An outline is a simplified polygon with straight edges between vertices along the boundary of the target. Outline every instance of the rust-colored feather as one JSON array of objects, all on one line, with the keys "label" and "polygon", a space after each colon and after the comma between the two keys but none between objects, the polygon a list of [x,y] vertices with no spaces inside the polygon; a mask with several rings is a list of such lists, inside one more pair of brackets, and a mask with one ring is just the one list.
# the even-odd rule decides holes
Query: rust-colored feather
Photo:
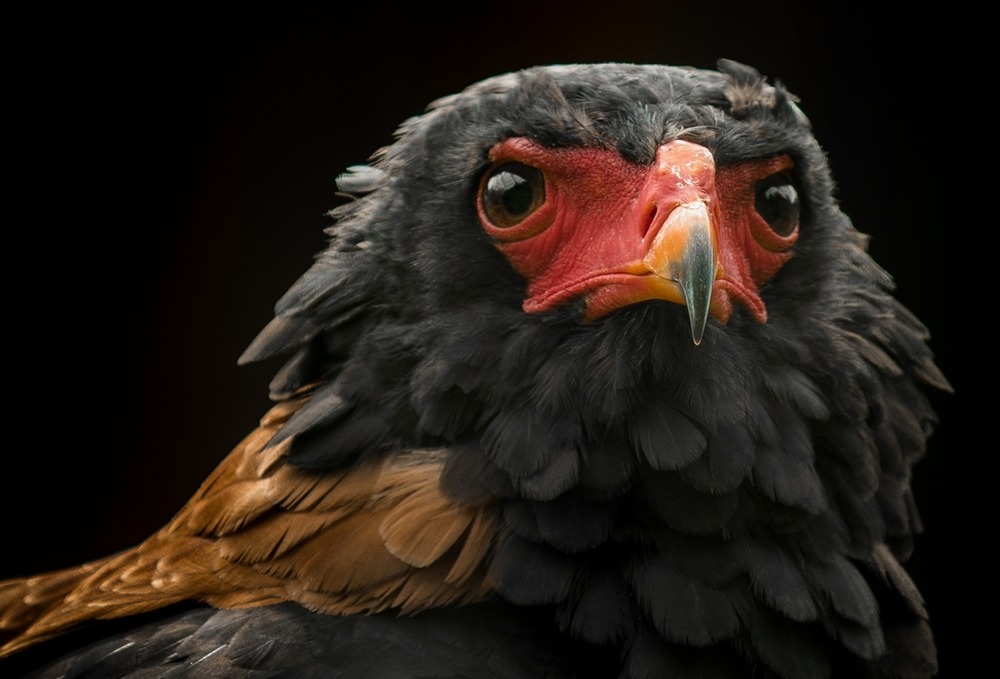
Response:
[{"label": "rust-colored feather", "polygon": [[115,618],[150,611],[184,600],[202,601],[220,607],[251,607],[293,600],[313,610],[343,614],[397,609],[410,614],[429,607],[482,600],[492,595],[483,564],[498,527],[496,505],[461,506],[442,495],[439,482],[445,459],[444,451],[401,451],[332,473],[293,469],[287,462],[288,441],[269,448],[266,444],[306,399],[275,406],[254,430],[224,460],[168,525],[133,549],[77,568],[0,583],[0,658],[60,634],[87,620]]},{"label": "rust-colored feather", "polygon": [[391,485],[390,489],[402,494],[402,499],[387,512],[379,527],[379,532],[387,548],[393,555],[409,564],[419,567],[426,567],[437,561],[452,547],[467,530],[476,513],[474,508],[455,505],[442,496],[437,487],[437,478],[423,474],[423,464],[419,463],[403,465],[384,476]]}]

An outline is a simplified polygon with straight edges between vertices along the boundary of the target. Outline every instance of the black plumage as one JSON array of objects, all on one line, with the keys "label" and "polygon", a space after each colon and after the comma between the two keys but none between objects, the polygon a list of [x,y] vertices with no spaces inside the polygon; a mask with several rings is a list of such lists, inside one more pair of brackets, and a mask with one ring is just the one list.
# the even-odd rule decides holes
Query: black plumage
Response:
[{"label": "black plumage", "polygon": [[[269,390],[278,404],[235,472],[262,483],[206,482],[204,500],[170,527],[162,541],[192,585],[175,591],[153,576],[132,587],[170,590],[170,602],[207,601],[223,611],[194,607],[117,636],[55,666],[52,674],[152,672],[162,662],[179,676],[342,676],[411,676],[930,677],[936,673],[936,653],[920,593],[903,568],[921,526],[909,480],[936,422],[925,392],[950,389],[927,346],[928,331],[892,296],[892,279],[867,256],[866,240],[838,208],[826,159],[793,95],[745,65],[721,60],[718,71],[625,64],[547,66],[499,76],[442,99],[400,127],[396,142],[338,180],[348,199],[333,211],[329,246],[275,307],[275,315],[240,360],[285,359]],[[674,153],[685,160],[683,182],[704,182],[709,221],[733,225],[750,213],[748,230],[713,239],[708,296],[698,303],[687,262],[672,297],[619,297],[613,283],[578,285],[566,272],[592,256],[620,213],[638,208],[653,234],[673,206],[646,197],[648,167],[667,167]],[[0,639],[34,633],[21,616],[31,605],[20,580],[0,585]],[[186,552],[169,541],[186,530],[219,545],[188,566]],[[111,586],[107,609],[69,622],[145,612],[145,604],[118,604],[119,590]],[[535,160],[546,176],[541,206],[522,202]],[[557,216],[539,232],[515,231],[552,205]],[[590,213],[601,216],[585,248],[570,248]],[[299,513],[276,535],[267,522],[280,508]],[[491,222],[491,189],[512,223]],[[335,552],[311,538],[338,530]],[[70,596],[57,583],[53,615]],[[84,573],[79,598],[94,596]],[[137,571],[125,557],[122,582]]]}]

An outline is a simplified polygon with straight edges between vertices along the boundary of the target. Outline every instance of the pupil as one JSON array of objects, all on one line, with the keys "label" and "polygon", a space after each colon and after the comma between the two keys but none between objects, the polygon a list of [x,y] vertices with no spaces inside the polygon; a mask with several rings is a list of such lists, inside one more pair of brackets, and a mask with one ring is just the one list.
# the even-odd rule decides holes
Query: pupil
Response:
[{"label": "pupil", "polygon": [[499,192],[504,207],[509,214],[513,216],[520,215],[528,211],[533,202],[533,190],[530,184],[524,177],[508,172],[504,172],[499,174],[490,181],[490,189]]}]

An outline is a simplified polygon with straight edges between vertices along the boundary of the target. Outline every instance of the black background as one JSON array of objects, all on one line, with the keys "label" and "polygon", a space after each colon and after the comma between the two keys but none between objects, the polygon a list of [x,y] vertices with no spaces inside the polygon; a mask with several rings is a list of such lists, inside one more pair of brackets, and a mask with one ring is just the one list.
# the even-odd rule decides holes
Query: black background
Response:
[{"label": "black background", "polygon": [[906,20],[872,6],[861,16],[844,9],[727,3],[587,2],[564,5],[514,2],[396,8],[391,5],[208,15],[196,12],[76,13],[11,22],[7,30],[24,41],[6,61],[7,264],[5,268],[6,442],[0,480],[3,538],[0,577],[69,565],[131,546],[168,520],[224,455],[253,427],[269,405],[265,393],[275,365],[236,367],[239,354],[269,319],[273,304],[322,248],[337,175],[388,142],[397,125],[434,99],[489,75],[535,64],[611,60],[712,66],[719,56],[745,61],[797,94],[831,160],[842,204],[859,229],[872,235],[871,252],[897,280],[899,297],[932,329],[932,348],[958,394],[933,398],[942,423],[913,479],[927,531],[918,541],[912,569],[933,614],[945,677],[958,665],[958,611],[954,602],[961,536],[958,528],[962,371],[957,343],[967,286],[957,266],[957,246],[964,226],[961,143],[947,112],[933,102],[964,57],[951,49],[944,17],[910,14]]}]

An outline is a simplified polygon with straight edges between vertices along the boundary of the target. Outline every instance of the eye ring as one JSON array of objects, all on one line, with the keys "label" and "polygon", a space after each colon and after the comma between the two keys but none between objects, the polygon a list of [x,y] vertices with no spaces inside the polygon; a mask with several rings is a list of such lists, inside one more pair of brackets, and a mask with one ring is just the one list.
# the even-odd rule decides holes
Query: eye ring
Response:
[{"label": "eye ring", "polygon": [[799,224],[801,209],[799,194],[790,176],[784,170],[773,174],[758,181],[755,186],[754,208],[776,236],[783,238],[787,238],[794,234]]},{"label": "eye ring", "polygon": [[540,170],[519,162],[502,162],[493,167],[486,173],[480,186],[480,199],[483,215],[496,228],[507,229],[517,226],[542,206],[546,200],[545,177]]}]

